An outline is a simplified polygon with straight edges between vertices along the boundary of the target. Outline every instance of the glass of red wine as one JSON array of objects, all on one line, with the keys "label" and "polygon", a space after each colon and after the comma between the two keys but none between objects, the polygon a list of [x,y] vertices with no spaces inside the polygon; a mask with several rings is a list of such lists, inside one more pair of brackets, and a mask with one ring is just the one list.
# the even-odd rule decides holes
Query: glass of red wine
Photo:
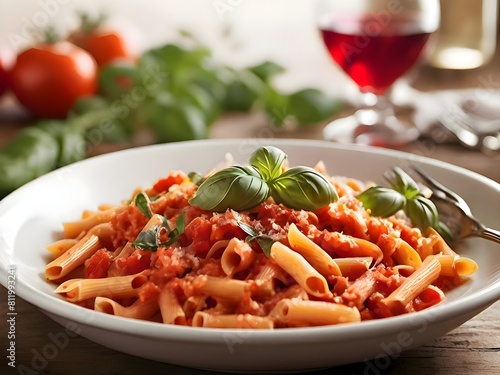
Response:
[{"label": "glass of red wine", "polygon": [[325,127],[323,134],[325,139],[345,143],[355,143],[386,147],[397,147],[418,139],[419,134],[416,128],[396,117],[392,106],[386,95],[393,83],[404,74],[418,61],[431,34],[438,29],[440,16],[439,0],[320,0],[318,6],[318,24],[324,42],[331,57],[357,85],[361,93],[360,101],[361,107],[351,116],[334,120]]}]

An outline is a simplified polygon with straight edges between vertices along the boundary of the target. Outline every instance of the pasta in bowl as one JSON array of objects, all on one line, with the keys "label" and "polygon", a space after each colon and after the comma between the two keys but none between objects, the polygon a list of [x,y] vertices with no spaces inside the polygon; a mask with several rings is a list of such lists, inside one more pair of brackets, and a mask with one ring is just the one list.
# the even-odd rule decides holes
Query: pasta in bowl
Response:
[{"label": "pasta in bowl", "polygon": [[[229,152],[243,164],[256,149],[243,140],[196,142],[146,148],[95,158],[43,178],[21,189],[6,200],[28,194],[31,185],[47,194],[44,204],[60,207],[57,211],[41,208],[44,217],[43,224],[34,216],[18,229],[11,246],[18,251],[9,254],[19,266],[19,295],[40,307],[58,322],[76,321],[82,335],[110,347],[148,358],[189,366],[232,371],[299,370],[329,366],[372,358],[380,353],[380,343],[398,339],[403,331],[410,337],[400,349],[408,349],[449,331],[498,299],[498,276],[493,272],[499,258],[489,244],[480,243],[474,246],[451,250],[437,233],[424,234],[398,217],[378,218],[370,215],[354,196],[368,187],[359,181],[378,180],[386,169],[415,157],[396,152],[335,146],[321,142],[274,141],[276,146],[286,151],[291,162],[282,171],[323,161],[327,169],[316,168],[334,187],[338,197],[326,205],[306,210],[289,207],[287,198],[269,196],[256,206],[242,209],[202,209],[193,198],[201,187],[187,171],[210,171]],[[417,162],[439,170],[455,179],[468,179],[494,197],[498,190],[495,184],[438,162],[420,158]],[[50,243],[51,256],[38,251],[29,259],[22,233],[35,233],[38,248]],[[195,358],[184,353],[202,347],[205,354]],[[473,259],[479,264],[479,270],[466,281],[461,278],[475,269]],[[374,168],[358,167],[369,160],[380,163]],[[259,364],[252,360],[252,353],[267,358]],[[22,199],[17,208],[27,207],[29,199]],[[2,202],[2,216],[12,208]],[[112,201],[95,212],[84,211]],[[80,202],[70,206],[76,190]],[[349,168],[343,166],[342,160],[350,160]],[[157,160],[166,160],[165,165],[158,166]],[[197,159],[183,159],[196,153]],[[62,222],[66,223],[62,234],[59,229]],[[244,196],[238,195],[236,201],[245,201]],[[94,173],[100,177],[88,180]],[[74,220],[83,212],[82,220]]]}]

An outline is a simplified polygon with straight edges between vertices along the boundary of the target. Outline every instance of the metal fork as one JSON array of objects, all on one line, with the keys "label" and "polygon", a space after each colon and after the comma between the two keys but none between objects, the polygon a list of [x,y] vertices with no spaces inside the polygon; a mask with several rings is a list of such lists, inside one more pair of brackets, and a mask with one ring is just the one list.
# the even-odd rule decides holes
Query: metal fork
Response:
[{"label": "metal fork", "polygon": [[486,151],[500,151],[500,120],[475,120],[469,115],[457,104],[449,104],[443,111],[440,118],[440,123],[457,138],[460,143],[470,148],[477,149],[482,149]]},{"label": "metal fork", "polygon": [[418,174],[426,184],[426,185],[432,192],[431,200],[435,203],[439,213],[439,218],[443,223],[447,225],[451,232],[454,240],[457,240],[469,237],[479,237],[499,243],[500,243],[500,231],[487,227],[476,218],[473,215],[470,208],[463,198],[440,183],[432,178],[414,165],[409,166]]}]

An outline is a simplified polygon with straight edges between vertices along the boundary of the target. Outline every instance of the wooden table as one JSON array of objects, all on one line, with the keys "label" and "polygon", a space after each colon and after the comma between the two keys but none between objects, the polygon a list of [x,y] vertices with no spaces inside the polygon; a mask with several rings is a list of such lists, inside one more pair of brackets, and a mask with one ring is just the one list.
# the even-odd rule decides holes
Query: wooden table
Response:
[{"label": "wooden table", "polygon": [[[18,313],[16,326],[17,364],[36,369],[31,372],[17,372],[6,366],[5,348],[7,341],[7,330],[3,320],[0,333],[1,351],[1,374],[12,373],[67,375],[92,374],[181,374],[192,375],[211,374],[205,371],[188,369],[138,358],[111,350],[79,337],[70,338],[68,345],[59,351],[54,358],[46,362],[41,362],[38,355],[50,341],[49,337],[63,331],[62,327],[45,316],[37,308],[18,298],[16,308]],[[422,347],[404,352],[397,358],[391,360],[388,368],[382,371],[376,370],[366,362],[323,371],[317,374],[393,374],[438,375],[500,374],[500,301],[452,332]],[[500,183],[500,153],[487,155],[477,151],[472,151],[455,144],[437,145],[432,142],[421,140],[406,146],[402,150],[449,162],[473,170]],[[262,117],[234,115],[226,118],[214,127],[211,137],[303,138],[320,139],[322,124],[293,132],[273,131]],[[425,70],[415,83],[416,87],[426,90],[443,88],[476,87],[478,76],[490,77],[493,83],[500,82],[500,73],[498,69],[500,58],[482,70],[458,74],[449,72],[445,74],[429,69]],[[8,141],[19,129],[19,124],[11,122],[0,126],[0,144]],[[6,289],[2,287],[0,291],[0,316],[5,319],[7,308],[7,298]],[[115,148],[101,147],[94,152],[99,153],[110,151]]]}]

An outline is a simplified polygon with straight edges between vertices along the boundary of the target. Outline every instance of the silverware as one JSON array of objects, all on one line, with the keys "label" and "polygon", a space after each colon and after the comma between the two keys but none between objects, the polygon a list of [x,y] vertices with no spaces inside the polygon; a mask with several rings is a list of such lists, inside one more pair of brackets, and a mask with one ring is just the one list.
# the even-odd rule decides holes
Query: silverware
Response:
[{"label": "silverware", "polygon": [[500,243],[500,231],[487,227],[476,218],[473,215],[468,205],[463,198],[440,183],[432,178],[414,165],[409,166],[424,180],[426,185],[432,192],[430,199],[434,202],[438,210],[440,221],[447,225],[451,232],[454,240],[457,240],[469,237],[479,237],[499,243]]},{"label": "silverware", "polygon": [[476,148],[487,151],[500,151],[500,120],[492,120],[478,119],[471,116],[460,106],[456,104],[451,104],[445,107],[440,118],[440,123],[457,138],[460,143],[470,148]]}]

